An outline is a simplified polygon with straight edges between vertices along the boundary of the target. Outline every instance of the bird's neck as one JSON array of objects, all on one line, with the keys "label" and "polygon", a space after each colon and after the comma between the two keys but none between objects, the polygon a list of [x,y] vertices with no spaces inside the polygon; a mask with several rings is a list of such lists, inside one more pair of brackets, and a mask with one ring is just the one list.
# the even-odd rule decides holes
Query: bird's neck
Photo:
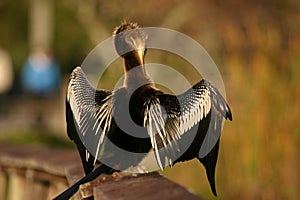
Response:
[{"label": "bird's neck", "polygon": [[149,85],[154,86],[153,82],[151,78],[148,74],[146,70],[144,65],[144,61],[139,61],[138,59],[129,57],[124,59],[124,67],[125,75],[124,86],[130,89],[135,90],[140,87],[144,85]]}]

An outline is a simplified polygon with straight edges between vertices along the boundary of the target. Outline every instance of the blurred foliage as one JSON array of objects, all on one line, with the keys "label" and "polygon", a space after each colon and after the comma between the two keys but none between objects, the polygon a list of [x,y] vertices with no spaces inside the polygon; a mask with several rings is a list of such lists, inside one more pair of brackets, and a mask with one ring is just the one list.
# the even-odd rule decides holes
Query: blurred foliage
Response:
[{"label": "blurred foliage", "polygon": [[5,135],[0,135],[0,141],[1,143],[8,142],[11,144],[20,144],[37,145],[41,145],[50,147],[55,148],[74,148],[75,144],[72,142],[68,140],[62,138],[54,134],[53,133],[52,131],[48,131],[44,129],[35,129],[33,130],[25,130],[17,132],[8,132],[7,131]]},{"label": "blurred foliage", "polygon": [[0,4],[0,39],[0,47],[6,50],[10,53],[13,60],[14,66],[16,66],[16,71],[22,65],[28,54],[28,3],[24,1],[15,1],[3,0]]},{"label": "blurred foliage", "polygon": [[[300,158],[298,154],[300,150],[300,91],[298,80],[300,72],[300,2],[296,0],[281,0],[247,1],[193,0],[185,2],[176,0],[155,1],[123,1],[119,0],[105,1],[91,0],[87,1],[79,0],[73,0],[55,1],[55,28],[53,48],[54,53],[62,67],[64,73],[69,72],[72,68],[81,63],[84,58],[93,47],[110,35],[114,27],[119,24],[121,20],[135,21],[144,26],[160,26],[177,30],[190,36],[204,46],[216,63],[222,73],[227,92],[227,99],[233,113],[233,122],[226,122],[223,130],[216,178],[218,191],[220,199],[300,199]],[[6,49],[11,53],[14,63],[17,74],[29,52],[27,20],[29,1],[21,0],[14,1],[2,0],[0,4],[0,47]],[[177,165],[164,172],[168,177],[190,188],[196,193],[209,199],[213,199],[202,167],[195,160]],[[121,73],[117,72],[105,78],[108,82],[112,76],[118,78]],[[169,61],[172,67],[176,62]],[[160,57],[164,61],[169,59]],[[192,73],[186,70],[186,74]]]}]

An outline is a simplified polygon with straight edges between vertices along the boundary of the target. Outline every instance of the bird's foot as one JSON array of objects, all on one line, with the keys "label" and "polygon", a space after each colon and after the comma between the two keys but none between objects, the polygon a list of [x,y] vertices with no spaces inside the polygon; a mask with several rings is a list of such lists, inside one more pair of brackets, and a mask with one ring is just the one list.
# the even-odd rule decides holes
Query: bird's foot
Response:
[{"label": "bird's foot", "polygon": [[133,167],[133,166],[128,168],[127,170],[126,168],[126,172],[130,173],[134,175],[147,173],[149,172],[147,168],[145,166],[140,165]]},{"label": "bird's foot", "polygon": [[114,180],[118,180],[126,176],[132,175],[131,174],[131,173],[124,171],[120,171],[122,172],[115,172],[111,175]]},{"label": "bird's foot", "polygon": [[124,177],[127,176],[131,175],[131,173],[124,171],[120,172],[114,172],[111,174],[101,174],[97,180],[99,182],[104,182],[114,180],[119,180]]}]

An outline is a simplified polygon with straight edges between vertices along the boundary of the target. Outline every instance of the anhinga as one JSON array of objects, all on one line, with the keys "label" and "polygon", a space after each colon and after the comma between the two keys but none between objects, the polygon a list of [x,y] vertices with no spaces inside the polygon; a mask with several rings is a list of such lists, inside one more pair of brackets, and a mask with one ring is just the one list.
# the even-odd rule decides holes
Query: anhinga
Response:
[{"label": "anhinga", "polygon": [[[215,168],[217,160],[219,144],[219,137],[209,152],[203,157],[198,156],[206,134],[219,136],[224,119],[233,120],[230,109],[216,88],[206,80],[202,80],[182,94],[177,96],[164,93],[155,87],[154,83],[147,73],[144,64],[144,58],[146,51],[146,44],[147,36],[137,24],[124,22],[114,30],[114,39],[116,51],[124,60],[125,79],[122,87],[113,91],[95,89],[89,83],[80,67],[73,70],[67,93],[66,108],[67,131],[69,136],[76,144],[79,151],[86,176],[83,181],[79,182],[73,193],[78,189],[79,183],[83,183],[95,178],[101,173],[109,173],[125,169],[138,164],[144,158],[139,155],[126,162],[120,155],[116,155],[105,148],[105,144],[108,139],[115,145],[127,151],[137,153],[146,153],[153,149],[159,166],[162,170],[166,165],[172,165],[178,162],[189,160],[196,158],[204,165],[212,191],[216,196],[215,181]],[[113,165],[109,167],[103,164],[94,170],[95,158],[86,149],[79,136],[91,130],[98,131],[100,135],[97,151],[95,157],[101,157],[101,154],[109,154],[109,159],[114,160]],[[119,124],[131,124],[128,120],[132,120],[137,125],[144,128],[145,132],[138,133],[148,136],[134,137]],[[191,143],[186,147],[186,140],[192,139]],[[129,113],[130,118],[124,113]],[[92,125],[94,128],[87,127]]]}]

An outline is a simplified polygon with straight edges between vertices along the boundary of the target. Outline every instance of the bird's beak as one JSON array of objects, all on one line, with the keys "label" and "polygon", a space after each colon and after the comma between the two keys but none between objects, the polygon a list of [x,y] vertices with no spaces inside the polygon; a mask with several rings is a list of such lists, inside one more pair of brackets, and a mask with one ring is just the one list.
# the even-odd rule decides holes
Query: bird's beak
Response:
[{"label": "bird's beak", "polygon": [[144,54],[145,48],[144,50],[145,46],[144,41],[143,41],[138,38],[131,38],[134,45],[136,49],[138,58],[138,61],[143,67],[144,63]]},{"label": "bird's beak", "polygon": [[143,67],[144,64],[144,49],[138,49],[137,51],[139,62]]}]

